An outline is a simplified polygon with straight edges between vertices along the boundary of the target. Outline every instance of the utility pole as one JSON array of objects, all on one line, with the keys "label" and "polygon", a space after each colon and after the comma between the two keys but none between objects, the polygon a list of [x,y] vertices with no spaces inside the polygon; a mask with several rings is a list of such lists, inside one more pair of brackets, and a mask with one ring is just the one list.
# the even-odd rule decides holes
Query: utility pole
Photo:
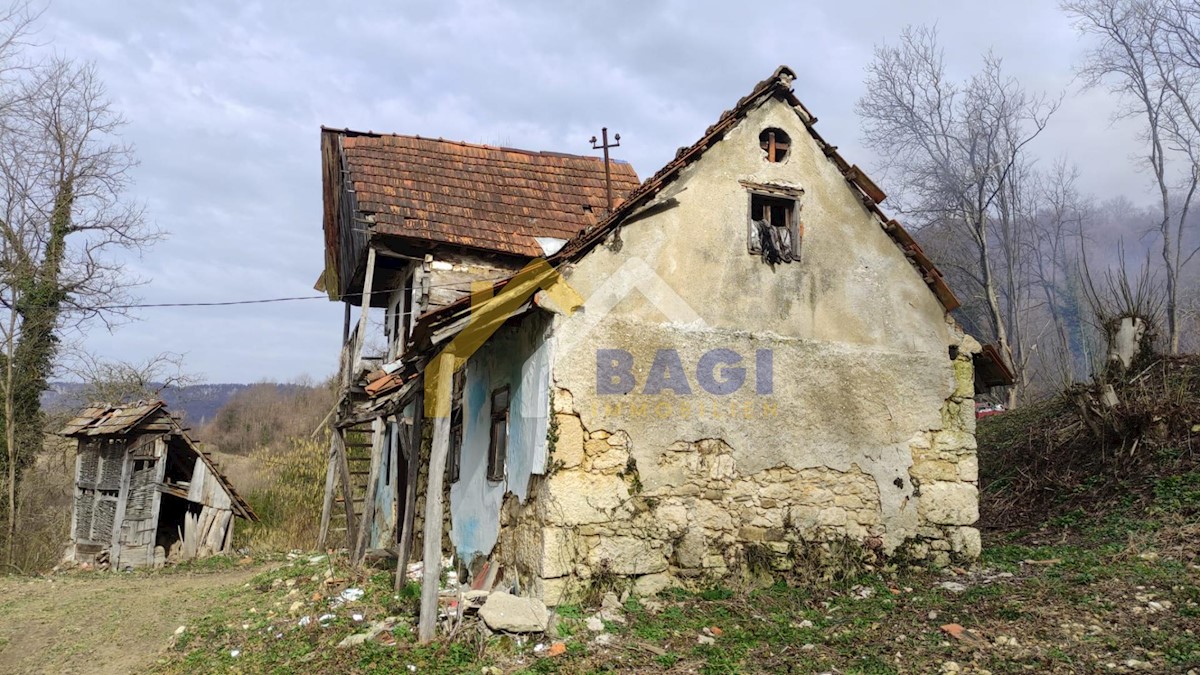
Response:
[{"label": "utility pole", "polygon": [[602,149],[603,153],[605,169],[606,203],[606,215],[611,215],[613,207],[612,189],[611,182],[611,173],[609,159],[609,148],[620,147],[620,137],[619,133],[614,135],[614,143],[610,144],[608,140],[607,127],[602,128],[601,141],[598,146],[595,135],[590,139],[593,149]]}]

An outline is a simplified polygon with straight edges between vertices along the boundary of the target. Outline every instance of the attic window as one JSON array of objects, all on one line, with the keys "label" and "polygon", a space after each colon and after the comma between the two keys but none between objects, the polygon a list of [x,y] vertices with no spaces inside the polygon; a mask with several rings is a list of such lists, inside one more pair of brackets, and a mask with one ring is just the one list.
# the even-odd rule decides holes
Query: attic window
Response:
[{"label": "attic window", "polygon": [[790,144],[790,138],[787,133],[780,129],[776,128],[767,128],[760,133],[760,147],[765,151],[767,161],[774,163],[780,162],[786,157]]},{"label": "attic window", "polygon": [[802,230],[797,213],[797,200],[793,198],[750,192],[749,237],[749,253],[761,255],[764,261],[771,265],[800,260]]}]

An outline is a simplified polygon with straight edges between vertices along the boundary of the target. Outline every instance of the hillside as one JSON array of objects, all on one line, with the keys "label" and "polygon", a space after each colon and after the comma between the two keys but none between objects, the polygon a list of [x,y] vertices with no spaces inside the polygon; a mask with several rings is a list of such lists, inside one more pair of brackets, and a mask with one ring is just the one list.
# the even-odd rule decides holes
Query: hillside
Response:
[{"label": "hillside", "polygon": [[[237,394],[258,385],[234,383],[216,383],[214,384],[199,384],[167,389],[162,395],[169,409],[174,413],[180,413],[189,424],[198,426],[214,419],[219,411]],[[42,395],[42,404],[49,411],[77,408],[91,401],[82,400],[86,386],[82,383],[68,382],[52,382],[49,389]],[[283,391],[294,391],[303,385],[271,383],[271,385]]]}]

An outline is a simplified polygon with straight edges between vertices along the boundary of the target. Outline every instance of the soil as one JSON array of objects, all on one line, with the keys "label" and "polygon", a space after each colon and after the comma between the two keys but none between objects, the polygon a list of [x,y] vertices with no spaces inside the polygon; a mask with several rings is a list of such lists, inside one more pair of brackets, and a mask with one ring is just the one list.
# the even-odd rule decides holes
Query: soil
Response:
[{"label": "soil", "polygon": [[202,573],[116,574],[104,572],[80,572],[43,578],[0,577],[0,673],[119,673],[144,672],[154,667],[172,640],[177,627],[209,612],[218,604],[220,591],[243,585],[263,569],[257,566]]}]

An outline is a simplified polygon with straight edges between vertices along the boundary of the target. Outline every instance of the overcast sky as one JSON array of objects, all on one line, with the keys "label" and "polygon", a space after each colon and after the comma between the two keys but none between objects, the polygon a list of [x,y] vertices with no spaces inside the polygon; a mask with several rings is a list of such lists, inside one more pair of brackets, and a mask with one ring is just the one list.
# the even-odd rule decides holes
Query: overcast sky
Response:
[{"label": "overcast sky", "polygon": [[[894,40],[905,23],[937,23],[954,76],[970,74],[984,49],[993,49],[1029,89],[1066,94],[1066,101],[1035,149],[1045,162],[1064,155],[1080,165],[1082,188],[1102,198],[1120,194],[1144,202],[1148,182],[1128,161],[1137,148],[1131,125],[1111,123],[1115,103],[1106,92],[1079,92],[1071,70],[1084,46],[1065,17],[1047,0],[945,3],[868,0],[792,3],[669,1],[539,2],[204,2],[54,0],[43,18],[39,38],[59,54],[94,61],[129,123],[124,134],[139,156],[134,195],[170,237],[128,268],[151,281],[138,292],[144,302],[192,302],[309,295],[322,266],[319,125],[423,135],[541,150],[589,153],[588,139],[603,126],[622,135],[615,156],[630,161],[645,179],[782,63],[796,70],[795,93],[819,118],[818,129],[852,162],[879,169],[862,146],[854,107],[875,43]],[[184,353],[188,370],[213,383],[324,377],[337,366],[342,305],[321,300],[240,307],[140,310],[140,320],[110,332],[93,328],[85,344],[105,357],[135,360],[163,351]]]}]

